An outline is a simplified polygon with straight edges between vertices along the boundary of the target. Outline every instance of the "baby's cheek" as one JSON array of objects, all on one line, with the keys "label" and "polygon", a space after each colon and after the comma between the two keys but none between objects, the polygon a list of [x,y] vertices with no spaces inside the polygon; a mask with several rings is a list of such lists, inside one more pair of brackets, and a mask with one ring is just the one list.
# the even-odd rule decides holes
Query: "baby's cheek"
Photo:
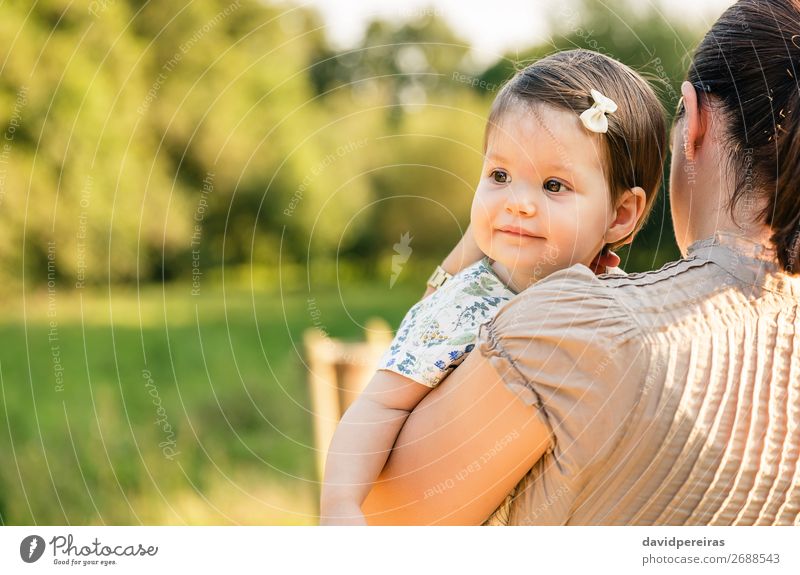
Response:
[{"label": "baby's cheek", "polygon": [[490,231],[485,225],[476,225],[473,221],[473,235],[476,241],[476,243],[482,252],[487,255],[491,255],[492,247],[492,239]]},{"label": "baby's cheek", "polygon": [[471,224],[473,235],[479,248],[486,252],[491,242],[491,217],[489,211],[489,206],[481,202],[480,198],[476,196],[471,209]]},{"label": "baby's cheek", "polygon": [[587,221],[585,226],[578,230],[578,236],[576,244],[576,263],[586,263],[594,259],[605,244],[604,239],[606,231],[605,222],[601,217],[593,221]]},{"label": "baby's cheek", "polygon": [[548,246],[548,252],[550,260],[556,260],[558,264],[563,267],[567,267],[576,263],[582,259],[582,241],[581,232],[577,227],[568,225],[563,227],[555,242]]}]

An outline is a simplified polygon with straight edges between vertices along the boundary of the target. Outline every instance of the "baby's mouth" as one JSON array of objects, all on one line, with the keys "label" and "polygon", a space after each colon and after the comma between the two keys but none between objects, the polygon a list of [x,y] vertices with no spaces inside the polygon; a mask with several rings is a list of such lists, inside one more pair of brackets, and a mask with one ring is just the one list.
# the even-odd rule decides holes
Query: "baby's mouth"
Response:
[{"label": "baby's mouth", "polygon": [[542,237],[530,231],[518,226],[504,226],[496,229],[498,231],[506,234],[523,237],[537,238],[542,239]]}]

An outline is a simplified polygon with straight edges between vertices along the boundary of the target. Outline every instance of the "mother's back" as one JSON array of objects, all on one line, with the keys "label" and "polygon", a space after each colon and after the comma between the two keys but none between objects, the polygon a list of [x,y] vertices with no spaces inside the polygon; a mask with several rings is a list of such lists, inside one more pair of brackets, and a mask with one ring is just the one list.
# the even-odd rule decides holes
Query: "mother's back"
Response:
[{"label": "mother's back", "polygon": [[[800,524],[800,354],[799,279],[780,273],[773,253],[759,245],[724,233],[691,245],[687,258],[650,273],[595,278],[588,269],[577,266],[551,276],[512,301],[485,330],[484,341],[496,340],[519,374],[518,393],[540,407],[554,436],[554,447],[517,486],[508,512],[511,524]],[[564,326],[564,313],[574,314],[571,328],[556,340],[549,326]],[[541,374],[562,372],[558,381],[547,381]],[[552,298],[539,314],[533,313],[528,304],[540,306]],[[586,305],[570,305],[564,298],[580,298]],[[481,350],[491,357],[491,343],[484,343]]]}]

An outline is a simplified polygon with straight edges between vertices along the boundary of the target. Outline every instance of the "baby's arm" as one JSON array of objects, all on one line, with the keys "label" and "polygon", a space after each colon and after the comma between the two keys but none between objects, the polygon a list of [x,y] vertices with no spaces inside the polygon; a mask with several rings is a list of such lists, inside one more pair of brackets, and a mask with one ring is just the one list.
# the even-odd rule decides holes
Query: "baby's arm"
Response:
[{"label": "baby's arm", "polygon": [[[484,257],[484,254],[478,246],[474,238],[470,223],[463,236],[441,264],[442,269],[448,273],[454,275]],[[434,288],[428,286],[423,296],[423,299],[434,292]]]},{"label": "baby's arm", "polygon": [[345,413],[335,433],[328,452],[321,498],[321,525],[367,525],[360,507],[382,470],[401,428],[410,413],[431,388],[391,371],[378,370],[366,388]]}]

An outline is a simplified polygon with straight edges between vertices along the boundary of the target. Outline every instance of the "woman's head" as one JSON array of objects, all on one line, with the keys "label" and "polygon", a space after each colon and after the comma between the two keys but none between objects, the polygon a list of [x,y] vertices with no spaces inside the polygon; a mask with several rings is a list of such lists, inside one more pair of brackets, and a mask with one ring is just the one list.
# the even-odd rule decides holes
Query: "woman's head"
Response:
[{"label": "woman's head", "polygon": [[[672,188],[674,218],[677,237],[684,235],[699,198],[693,198],[693,186],[684,175],[690,171],[695,178],[700,166],[690,170],[698,140],[715,122],[722,171],[714,165],[703,166],[726,174],[720,185],[732,188],[723,199],[732,219],[740,225],[767,225],[780,262],[784,269],[792,273],[800,273],[800,117],[800,2],[796,0],[741,0],[727,10],[714,24],[696,50],[688,75],[688,83],[683,86],[685,102],[679,109],[675,127]],[[695,194],[708,194],[710,190],[696,190]]]},{"label": "woman's head", "polygon": [[[588,263],[605,247],[626,244],[640,228],[655,199],[661,181],[666,138],[666,129],[662,108],[647,82],[625,65],[601,54],[580,49],[553,54],[520,70],[505,84],[492,106],[487,125],[484,146],[484,164],[472,211],[473,228],[478,245],[490,256],[504,264],[534,270],[533,279],[574,263]],[[594,104],[592,89],[615,101],[618,109],[606,115],[609,129],[604,133],[593,132],[578,117]],[[506,226],[521,228],[536,237],[519,238],[499,231]]]}]

